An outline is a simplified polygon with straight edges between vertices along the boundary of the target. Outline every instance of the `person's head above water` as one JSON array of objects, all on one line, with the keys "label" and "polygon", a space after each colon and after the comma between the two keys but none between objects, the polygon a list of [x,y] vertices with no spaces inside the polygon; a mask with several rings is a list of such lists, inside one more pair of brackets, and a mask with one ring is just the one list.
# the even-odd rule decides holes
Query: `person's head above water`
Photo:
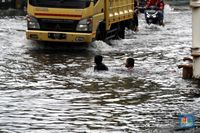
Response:
[{"label": "person's head above water", "polygon": [[100,55],[96,55],[94,59],[94,62],[97,64],[101,64],[103,59],[104,58]]},{"label": "person's head above water", "polygon": [[132,58],[127,58],[126,60],[125,67],[127,68],[131,68],[131,70],[134,66],[135,60]]},{"label": "person's head above water", "polygon": [[103,71],[101,70],[106,71],[108,70],[108,67],[104,64],[102,63],[103,59],[103,56],[99,55],[97,55],[94,57],[94,61],[96,64],[94,68],[94,71]]}]

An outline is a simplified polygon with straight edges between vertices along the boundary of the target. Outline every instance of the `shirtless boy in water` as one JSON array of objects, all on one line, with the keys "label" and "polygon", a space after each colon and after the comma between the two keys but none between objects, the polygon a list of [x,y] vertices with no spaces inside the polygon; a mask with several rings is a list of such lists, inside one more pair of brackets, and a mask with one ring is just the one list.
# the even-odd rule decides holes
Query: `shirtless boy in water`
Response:
[{"label": "shirtless boy in water", "polygon": [[[94,59],[95,64],[96,64],[94,68],[94,71],[108,71],[108,67],[104,64],[102,63],[103,59],[104,58],[100,55],[96,55]],[[134,66],[135,60],[134,59],[129,57],[130,58],[127,58],[125,62],[125,66],[128,70],[132,70]]]},{"label": "shirtless boy in water", "polygon": [[125,63],[125,67],[129,69],[129,70],[133,69],[135,61],[133,58],[127,58]]},{"label": "shirtless boy in water", "polygon": [[104,64],[102,63],[103,57],[100,55],[96,55],[94,59],[95,64],[96,64],[94,68],[94,71],[108,71],[108,67]]}]

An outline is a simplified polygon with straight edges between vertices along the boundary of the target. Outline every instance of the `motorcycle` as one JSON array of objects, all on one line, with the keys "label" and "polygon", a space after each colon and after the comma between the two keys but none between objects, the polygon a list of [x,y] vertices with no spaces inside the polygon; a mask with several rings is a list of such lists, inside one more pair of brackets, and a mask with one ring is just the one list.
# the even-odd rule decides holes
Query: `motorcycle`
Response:
[{"label": "motorcycle", "polygon": [[146,21],[148,25],[149,23],[149,25],[152,24],[159,25],[163,25],[163,18],[162,20],[161,15],[162,11],[161,13],[160,10],[155,6],[150,6],[149,8],[145,9],[145,13],[144,11]]}]

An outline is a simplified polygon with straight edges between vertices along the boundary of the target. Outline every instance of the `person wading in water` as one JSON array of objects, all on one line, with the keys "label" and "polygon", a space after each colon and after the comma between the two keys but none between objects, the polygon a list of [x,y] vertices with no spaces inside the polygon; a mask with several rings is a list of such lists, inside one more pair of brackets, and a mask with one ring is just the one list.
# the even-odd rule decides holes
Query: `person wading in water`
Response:
[{"label": "person wading in water", "polygon": [[104,64],[102,63],[103,59],[104,58],[100,55],[96,55],[94,59],[95,64],[96,64],[94,68],[94,71],[108,71],[108,67]]}]

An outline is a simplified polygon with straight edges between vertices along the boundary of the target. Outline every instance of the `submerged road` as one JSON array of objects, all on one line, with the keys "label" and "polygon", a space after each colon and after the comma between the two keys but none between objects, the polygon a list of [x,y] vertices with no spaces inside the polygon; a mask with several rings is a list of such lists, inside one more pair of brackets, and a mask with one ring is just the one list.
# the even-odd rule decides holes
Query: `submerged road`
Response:
[{"label": "submerged road", "polygon": [[[26,40],[25,36],[26,22],[23,17],[1,17],[0,22],[0,107],[0,132],[11,133],[17,132],[36,133],[107,133],[142,132],[146,133],[159,132],[173,132],[178,126],[178,115],[181,114],[193,113],[197,119],[196,125],[199,126],[200,108],[199,103],[200,99],[196,94],[199,87],[195,81],[189,80],[183,80],[181,77],[181,69],[177,69],[177,65],[181,64],[183,58],[191,55],[190,51],[192,38],[191,34],[191,11],[189,7],[173,7],[166,6],[165,15],[165,27],[154,26],[145,24],[143,13],[139,17],[139,33],[133,33],[130,31],[126,31],[126,39],[112,41],[113,45],[110,46],[100,41],[94,43],[87,47],[64,46],[57,43],[47,46],[39,45],[35,42]],[[94,63],[92,58],[97,54],[102,54],[104,57],[104,62],[109,68],[108,72],[99,73],[93,72]],[[127,72],[122,65],[125,57],[134,57],[136,61],[135,67],[133,73]]]}]

